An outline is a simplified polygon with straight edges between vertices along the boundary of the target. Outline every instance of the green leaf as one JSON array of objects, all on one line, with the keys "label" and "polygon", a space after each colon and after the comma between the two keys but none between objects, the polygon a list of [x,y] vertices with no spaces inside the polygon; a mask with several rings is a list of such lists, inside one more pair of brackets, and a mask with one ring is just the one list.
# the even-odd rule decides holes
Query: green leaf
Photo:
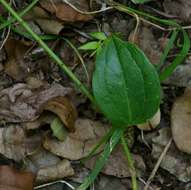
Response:
[{"label": "green leaf", "polygon": [[91,41],[93,42],[89,42],[79,47],[78,49],[83,50],[95,50],[99,48],[100,47],[100,43],[96,41]]},{"label": "green leaf", "polygon": [[63,124],[61,120],[57,117],[54,117],[56,118],[52,120],[54,121],[52,121],[50,126],[54,136],[57,138],[59,139],[57,140],[63,141],[65,140],[67,133],[66,129],[65,129]]},{"label": "green leaf", "polygon": [[96,39],[103,41],[107,38],[105,34],[102,32],[94,32],[90,33],[91,36]]},{"label": "green leaf", "polygon": [[183,36],[183,45],[181,51],[179,53],[170,65],[165,68],[160,74],[160,80],[163,81],[169,77],[173,72],[179,64],[181,64],[183,60],[184,60],[188,53],[190,48],[190,39],[188,35],[185,31],[186,30],[182,30]]},{"label": "green leaf", "polygon": [[93,92],[97,103],[103,113],[105,114],[106,118],[110,120],[114,126],[126,126],[139,124],[145,122],[153,116],[158,109],[160,102],[160,84],[159,80],[158,75],[154,67],[149,61],[144,54],[139,48],[132,44],[124,42],[117,37],[113,36],[106,40],[102,49],[97,52],[96,63],[96,68],[93,77]]}]

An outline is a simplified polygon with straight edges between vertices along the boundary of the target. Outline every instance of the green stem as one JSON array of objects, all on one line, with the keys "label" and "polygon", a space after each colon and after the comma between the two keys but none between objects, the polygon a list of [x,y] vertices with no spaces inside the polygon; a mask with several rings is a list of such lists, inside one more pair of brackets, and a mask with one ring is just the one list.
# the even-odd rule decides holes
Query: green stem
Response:
[{"label": "green stem", "polygon": [[[20,17],[24,16],[28,11],[32,9],[32,7],[40,0],[33,0],[25,9],[18,14]],[[6,21],[1,25],[0,26],[0,30],[1,30],[8,26],[17,20],[13,17],[11,18],[7,21]]]},{"label": "green stem", "polygon": [[96,103],[93,97],[89,91],[86,88],[72,72],[63,62],[46,44],[40,38],[37,34],[35,34],[25,21],[15,12],[5,0],[0,0],[0,2],[12,15],[26,30],[33,38],[35,40],[39,43],[39,44],[47,53],[60,67],[73,81],[84,94],[90,99],[92,103],[96,104]]},{"label": "green stem", "polygon": [[130,170],[132,181],[132,189],[134,190],[138,190],[138,188],[136,176],[136,170],[134,166],[134,162],[132,158],[131,154],[129,150],[127,141],[125,140],[124,133],[121,137],[121,142],[126,156]]}]

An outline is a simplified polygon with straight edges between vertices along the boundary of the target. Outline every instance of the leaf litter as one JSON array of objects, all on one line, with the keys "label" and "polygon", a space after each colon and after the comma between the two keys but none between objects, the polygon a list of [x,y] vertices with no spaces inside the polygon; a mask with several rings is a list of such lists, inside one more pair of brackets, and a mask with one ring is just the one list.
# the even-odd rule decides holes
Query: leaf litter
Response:
[{"label": "leaf litter", "polygon": [[[99,141],[109,130],[111,126],[96,112],[71,84],[65,74],[60,73],[59,69],[45,56],[43,51],[38,51],[35,44],[11,34],[0,52],[0,125],[0,153],[17,162],[24,161],[25,169],[33,172],[36,176],[36,183],[43,183],[60,179],[73,176],[77,173],[75,166],[81,159],[85,158]],[[147,123],[138,127],[142,130],[148,130],[152,124],[152,131],[143,132],[140,136],[140,131],[135,129],[135,137],[131,147],[139,175],[139,179],[146,180],[150,171],[148,165],[149,157],[156,162],[169,139],[173,138],[173,142],[163,159],[151,186],[155,189],[170,189],[177,190],[189,188],[190,174],[190,130],[189,126],[190,98],[189,88],[186,89],[185,94],[175,100],[169,94],[165,94],[165,90],[174,85],[179,87],[173,89],[171,93],[175,93],[181,89],[190,85],[190,62],[188,57],[185,64],[179,66],[170,79],[164,82],[163,93],[163,100],[161,108],[161,115],[157,114],[156,120],[151,120]],[[89,32],[101,30],[107,34],[120,31],[124,38],[135,42],[145,53],[150,59],[153,64],[159,63],[162,52],[168,41],[169,35],[167,31],[160,32],[154,25],[143,23],[138,26],[138,30],[134,30],[134,19],[112,11],[94,15],[81,13],[91,11],[93,7],[100,8],[102,1],[94,1],[90,4],[84,0],[77,1],[69,0],[67,1],[83,12],[77,11],[62,1],[58,0],[50,1],[44,0],[34,7],[23,17],[39,35],[46,34],[53,34],[68,37],[78,48],[81,41],[88,42]],[[112,155],[95,185],[99,189],[131,189],[128,179],[129,171],[123,153],[119,147]],[[149,5],[156,7],[176,18],[182,23],[190,21],[190,3],[186,1],[176,1],[166,0],[162,3],[158,2],[154,6],[152,0]],[[82,70],[78,76],[84,82],[84,73],[80,64],[76,64],[75,58],[70,60],[70,56],[74,57],[72,50],[60,45],[65,43],[58,39],[53,42],[48,42],[49,46],[56,50],[74,71]],[[21,189],[30,189],[34,179],[32,174],[29,180],[26,173],[24,177],[8,167],[0,168],[0,172],[9,176],[14,176],[15,181],[28,181],[28,188],[15,186]],[[78,175],[84,178],[92,167],[99,154],[103,149],[103,145],[95,152],[93,157],[85,162],[84,166],[80,165]],[[86,66],[91,68],[90,77],[94,68],[92,60],[86,53],[82,53]],[[14,24],[14,28],[26,32],[20,25]],[[0,15],[6,15],[4,9],[0,6]],[[142,140],[141,146],[136,140],[138,134]],[[149,152],[144,146],[144,142],[152,148]],[[166,185],[169,181],[166,176],[172,179],[172,183]],[[10,181],[6,184],[0,181],[1,185],[10,185]],[[165,63],[167,65],[171,60],[171,56]],[[140,182],[141,189],[144,184]],[[152,136],[150,141],[148,136]],[[138,146],[142,148],[140,152]]]}]

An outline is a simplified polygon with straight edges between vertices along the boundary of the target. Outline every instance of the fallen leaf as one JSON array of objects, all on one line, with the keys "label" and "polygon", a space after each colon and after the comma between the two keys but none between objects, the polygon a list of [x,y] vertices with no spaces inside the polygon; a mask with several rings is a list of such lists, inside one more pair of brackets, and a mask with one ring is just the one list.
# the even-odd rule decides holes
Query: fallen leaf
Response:
[{"label": "fallen leaf", "polygon": [[36,21],[41,29],[41,30],[47,34],[53,34],[58,35],[64,27],[63,24],[56,20],[44,19],[36,19]]},{"label": "fallen leaf", "polygon": [[31,172],[21,171],[16,170],[8,166],[5,165],[1,165],[3,166],[0,166],[0,190],[33,190],[34,176]]},{"label": "fallen leaf", "polygon": [[[111,175],[120,178],[130,177],[131,176],[130,169],[129,170],[127,159],[124,154],[123,150],[121,146],[118,146],[113,152],[110,156],[106,164],[102,170],[101,172],[107,175]],[[146,167],[143,160],[141,156],[139,155],[132,154],[132,156],[135,162],[135,166],[137,170],[137,174],[139,175],[144,172]],[[95,163],[99,157],[101,155],[98,155],[91,158],[85,162],[85,166],[91,169],[93,169],[95,165]]]},{"label": "fallen leaf", "polygon": [[12,159],[16,161],[20,161],[21,160],[39,148],[39,146],[41,143],[42,136],[39,134],[29,137],[27,137],[25,130],[19,125],[11,125],[4,128],[0,128],[0,153],[4,155],[10,159]]},{"label": "fallen leaf", "polygon": [[58,116],[64,124],[70,131],[74,131],[75,129],[74,125],[77,118],[77,112],[75,108],[69,100],[65,97],[57,97],[53,98],[44,103],[41,108],[42,110],[46,110],[50,111]]},{"label": "fallen leaf", "polygon": [[137,125],[138,128],[142,130],[146,130],[147,131],[155,129],[160,123],[161,117],[160,108],[153,117],[146,123]]},{"label": "fallen leaf", "polygon": [[[43,110],[43,106],[50,100],[55,97],[61,96],[65,96],[71,93],[71,88],[66,88],[59,84],[46,85],[34,89],[27,85],[23,83],[18,83],[13,86],[6,89],[3,89],[0,93],[0,102],[1,106],[0,113],[0,121],[3,120],[7,122],[20,122],[33,121],[40,116],[40,115]],[[60,119],[64,121],[64,116]]]},{"label": "fallen leaf", "polygon": [[74,175],[74,171],[72,167],[71,166],[70,162],[67,160],[63,160],[59,162],[55,165],[54,165],[40,169],[37,173],[37,181],[42,183],[43,182],[48,181],[52,181],[60,179],[64,179],[62,178],[67,177]]},{"label": "fallen leaf", "polygon": [[189,154],[191,154],[191,89],[189,88],[187,88],[184,94],[184,95],[179,98],[174,102],[171,114],[171,126],[173,138],[177,146],[180,150]]},{"label": "fallen leaf", "polygon": [[175,16],[181,20],[188,22],[190,22],[191,21],[190,17],[191,13],[191,2],[187,0],[180,0],[182,1],[176,0],[178,1],[170,0],[165,0],[163,3],[164,8],[167,13],[172,15]]},{"label": "fallen leaf", "polygon": [[[47,0],[41,0],[40,3],[41,6],[52,14],[55,14],[56,17],[61,20],[67,22],[85,21],[92,19],[92,16],[87,14],[82,14],[78,12],[72,8],[68,5],[64,3],[61,1],[53,1],[51,2]],[[81,7],[83,7],[82,10],[87,11],[88,11],[88,5],[86,0],[78,0],[80,1],[75,1],[75,4],[78,4],[77,8],[81,9]],[[79,6],[80,4],[80,8]]]},{"label": "fallen leaf", "polygon": [[7,40],[5,44],[5,48],[7,55],[7,60],[5,64],[5,72],[14,79],[17,80],[21,80],[27,76],[28,72],[27,68],[27,64],[24,60],[24,56],[31,46],[30,44],[27,44],[22,41],[13,39],[12,40],[11,38]]},{"label": "fallen leaf", "polygon": [[39,150],[28,156],[25,160],[26,169],[33,172],[34,173],[36,173],[36,183],[43,183],[60,179],[74,175],[74,171],[69,161],[67,160],[62,160],[53,154],[47,151],[42,148],[39,149]]},{"label": "fallen leaf", "polygon": [[144,26],[140,26],[142,27],[139,27],[138,31],[132,31],[129,36],[129,41],[134,43],[138,45],[148,57],[152,64],[158,64],[160,60],[160,55],[161,57],[162,53],[159,41],[158,42],[154,35],[151,29],[151,28]]},{"label": "fallen leaf", "polygon": [[[101,139],[104,135],[106,135],[110,127],[97,121],[93,121],[88,119],[77,119],[75,125],[75,129],[76,129],[74,133],[69,133],[65,140],[61,142],[54,138],[46,138],[43,144],[45,148],[54,154],[64,158],[66,158],[70,160],[78,160],[83,158],[87,156],[93,148]],[[96,153],[101,152],[99,151],[103,150],[103,146],[96,152]]]},{"label": "fallen leaf", "polygon": [[[183,182],[187,182],[191,181],[191,164],[190,155],[184,153],[179,151],[175,145],[174,141],[173,143],[172,141],[170,148],[169,147],[168,151],[165,156],[164,156],[160,165],[160,167],[166,170],[173,175],[177,177],[177,179]],[[152,137],[152,157],[157,161],[169,141],[172,137],[170,128],[166,127],[161,129]]]}]

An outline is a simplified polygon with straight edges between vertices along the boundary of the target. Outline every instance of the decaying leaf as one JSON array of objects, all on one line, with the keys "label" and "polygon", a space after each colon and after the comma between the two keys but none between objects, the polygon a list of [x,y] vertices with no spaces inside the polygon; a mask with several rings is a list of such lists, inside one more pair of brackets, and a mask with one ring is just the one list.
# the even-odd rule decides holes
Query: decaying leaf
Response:
[{"label": "decaying leaf", "polygon": [[145,26],[141,26],[143,27],[139,27],[139,30],[135,32],[136,31],[132,31],[130,35],[129,36],[129,41],[130,41],[137,44],[144,52],[148,57],[152,64],[158,64],[160,59],[160,57],[162,54],[161,48],[159,43],[153,34],[152,30]]},{"label": "decaying leaf", "polygon": [[43,182],[48,181],[52,181],[60,179],[64,179],[62,178],[67,177],[74,175],[74,171],[72,167],[71,166],[70,162],[67,160],[63,160],[59,162],[55,165],[54,165],[40,169],[37,173],[37,181],[42,183]]},{"label": "decaying leaf", "polygon": [[7,40],[5,44],[5,48],[7,55],[7,60],[5,64],[5,72],[9,75],[14,79],[16,80],[20,80],[27,76],[27,72],[28,74],[27,65],[25,61],[24,63],[24,56],[31,46],[31,45],[18,40],[12,39],[11,38]]},{"label": "decaying leaf", "polygon": [[[191,181],[191,164],[190,155],[184,153],[179,151],[175,145],[175,144],[176,143],[172,142],[170,147],[168,151],[164,157],[160,165],[160,167],[161,167],[166,170],[170,173],[177,177],[180,181],[184,182],[188,182]],[[161,129],[158,131],[158,134],[152,137],[152,157],[157,160],[161,154],[171,138],[172,137],[170,128],[166,127]],[[182,132],[178,134],[181,135]]]},{"label": "decaying leaf", "polygon": [[[130,170],[127,163],[127,159],[125,156],[121,146],[118,146],[113,152],[110,156],[105,166],[102,171],[103,174],[115,176],[121,178],[130,177],[131,175]],[[141,156],[139,155],[132,154],[133,158],[135,162],[135,166],[137,170],[138,175],[140,175],[140,173],[144,172],[146,167],[143,160]],[[91,158],[85,162],[85,166],[91,169],[93,169],[95,165],[96,160],[98,159],[99,155]]]},{"label": "decaying leaf", "polygon": [[29,137],[27,137],[25,131],[21,126],[17,125],[16,126],[12,125],[11,126],[4,128],[0,128],[0,153],[5,155],[7,157],[16,161],[20,161],[21,160],[33,152],[38,149],[41,143],[42,137],[40,134]]},{"label": "decaying leaf", "polygon": [[[45,148],[54,154],[58,155],[58,156],[72,160],[78,160],[87,156],[93,148],[108,131],[109,130],[109,126],[96,121],[94,121],[87,119],[77,119],[75,125],[75,129],[76,129],[74,133],[69,133],[65,140],[61,142],[54,138],[46,138],[43,144]],[[103,148],[103,146],[96,152],[96,153],[100,152]]]},{"label": "decaying leaf", "polygon": [[[50,2],[52,1],[45,0],[41,0],[40,3],[41,6],[52,14],[55,14],[56,17],[61,20],[67,22],[85,21],[92,19],[92,17],[91,15],[83,14],[80,13],[75,10],[68,5],[64,3],[61,1],[55,1],[57,0]],[[88,4],[86,0],[81,0],[77,1],[75,1],[71,2],[76,4],[75,5],[77,4],[77,7],[80,9],[84,11],[88,11]]]},{"label": "decaying leaf", "polygon": [[183,96],[177,99],[174,103],[171,114],[171,126],[173,138],[177,146],[181,151],[191,154],[191,89],[189,88],[187,88]]},{"label": "decaying leaf", "polygon": [[137,126],[139,129],[148,131],[153,129],[157,127],[159,125],[161,117],[160,108],[153,117],[154,118],[152,118],[146,123],[137,125]]},{"label": "decaying leaf", "polygon": [[[71,92],[71,88],[66,88],[59,84],[54,83],[56,84],[42,86],[36,89],[34,89],[27,85],[23,83],[18,83],[11,87],[3,90],[0,93],[0,103],[1,107],[0,112],[0,121],[5,120],[3,121],[10,122],[19,122],[32,121],[39,117],[42,111],[43,111],[43,107],[46,103],[47,102],[53,98],[58,97],[62,97],[67,95]],[[59,108],[53,113],[59,114],[59,115],[64,122],[64,116],[60,115],[64,112],[61,113],[57,110],[60,110],[60,106],[64,108],[64,105],[59,105]],[[71,103],[67,103],[66,107],[69,104]]]},{"label": "decaying leaf", "polygon": [[53,98],[46,102],[45,103],[42,107],[43,111],[44,110],[50,111],[56,114],[61,120],[64,124],[70,131],[74,131],[75,130],[74,126],[76,118],[77,118],[77,112],[72,104],[66,97],[60,97],[62,96]]},{"label": "decaying leaf", "polygon": [[8,166],[3,165],[1,166],[0,167],[0,190],[33,190],[34,176],[31,172],[22,171],[18,171]]}]

